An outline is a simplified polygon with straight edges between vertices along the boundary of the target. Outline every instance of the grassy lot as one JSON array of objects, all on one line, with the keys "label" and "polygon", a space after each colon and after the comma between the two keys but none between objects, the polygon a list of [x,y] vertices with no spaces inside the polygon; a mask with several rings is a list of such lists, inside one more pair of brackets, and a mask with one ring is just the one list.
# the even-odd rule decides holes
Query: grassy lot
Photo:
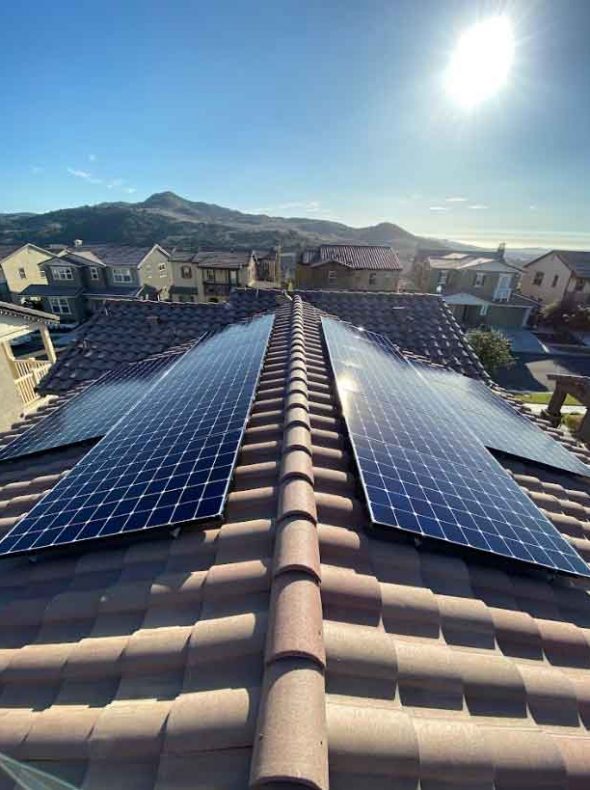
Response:
[{"label": "grassy lot", "polygon": [[[543,404],[548,404],[553,392],[529,392],[527,393],[514,393],[516,397],[524,403]],[[575,398],[568,394],[563,405],[577,406],[582,405]]]}]

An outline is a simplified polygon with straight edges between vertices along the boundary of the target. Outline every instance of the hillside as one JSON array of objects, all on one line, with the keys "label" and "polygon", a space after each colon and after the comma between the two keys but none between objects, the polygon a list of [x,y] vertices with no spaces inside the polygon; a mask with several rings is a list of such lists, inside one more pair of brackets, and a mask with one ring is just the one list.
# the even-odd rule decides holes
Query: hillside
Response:
[{"label": "hillside", "polygon": [[384,223],[362,228],[354,228],[338,222],[307,218],[287,218],[245,213],[213,204],[188,200],[168,191],[152,195],[144,201],[136,203],[117,202],[57,210],[41,214],[16,213],[0,215],[0,243],[34,242],[42,246],[51,243],[70,243],[78,237],[88,243],[111,242],[135,244],[145,244],[157,241],[168,248],[178,245],[189,248],[265,248],[280,243],[285,251],[294,250],[321,242],[341,242],[391,244],[395,248],[403,262],[409,261],[419,243],[424,242],[434,248],[440,243],[431,239],[425,240],[392,223]]}]

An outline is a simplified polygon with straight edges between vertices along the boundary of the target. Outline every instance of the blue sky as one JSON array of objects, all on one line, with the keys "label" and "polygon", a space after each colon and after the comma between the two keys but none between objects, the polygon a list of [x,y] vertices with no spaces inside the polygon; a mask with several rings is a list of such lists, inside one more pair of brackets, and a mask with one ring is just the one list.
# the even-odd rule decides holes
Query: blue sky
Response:
[{"label": "blue sky", "polygon": [[[501,3],[482,0],[355,0],[228,2],[155,2],[151,0],[93,3],[33,2],[2,5],[0,25],[4,33],[0,56],[3,94],[0,157],[0,211],[35,211],[115,200],[138,200],[168,188],[188,198],[277,215],[334,218],[357,226],[392,220],[415,233],[480,242],[590,248],[590,100],[590,3],[585,0],[527,0]],[[517,45],[510,82],[495,96],[470,113],[454,104],[443,89],[442,76],[460,32],[475,21],[501,11],[512,19]]]}]

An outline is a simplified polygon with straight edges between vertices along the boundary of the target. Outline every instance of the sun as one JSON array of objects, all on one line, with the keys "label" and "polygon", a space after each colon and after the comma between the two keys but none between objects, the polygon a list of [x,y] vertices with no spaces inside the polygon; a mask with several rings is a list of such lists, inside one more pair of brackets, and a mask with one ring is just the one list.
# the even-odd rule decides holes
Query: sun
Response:
[{"label": "sun", "polygon": [[514,58],[514,37],[510,20],[504,16],[498,16],[481,21],[464,31],[459,39],[444,76],[444,81],[447,92],[456,103],[465,108],[472,108],[497,93],[507,82]]}]

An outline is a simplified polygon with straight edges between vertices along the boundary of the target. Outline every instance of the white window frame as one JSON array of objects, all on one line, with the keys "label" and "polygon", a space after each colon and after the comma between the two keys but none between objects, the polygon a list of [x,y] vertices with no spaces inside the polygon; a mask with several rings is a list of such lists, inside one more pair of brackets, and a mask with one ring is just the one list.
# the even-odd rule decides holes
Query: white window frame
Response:
[{"label": "white window frame", "polygon": [[72,315],[71,305],[69,299],[65,297],[49,297],[49,301],[52,312],[56,314],[63,315]]},{"label": "white window frame", "polygon": [[369,272],[369,285],[375,285],[377,276],[376,272]]},{"label": "white window frame", "polygon": [[474,287],[477,288],[483,287],[485,280],[485,273],[481,272],[476,272],[474,278]]},{"label": "white window frame", "polygon": [[336,271],[334,270],[329,270],[328,273],[328,283],[332,283],[335,282],[336,278]]},{"label": "white window frame", "polygon": [[483,305],[482,305],[480,309],[480,316],[486,316],[488,312],[488,309],[489,305],[487,304]]},{"label": "white window frame", "polygon": [[229,270],[228,277],[229,283],[232,285],[239,285],[239,270],[235,269],[237,270]]},{"label": "white window frame", "polygon": [[193,275],[192,268],[190,265],[181,265],[180,270],[181,279],[192,279]]},{"label": "white window frame", "polygon": [[442,286],[446,285],[448,281],[449,271],[447,270],[443,270],[439,272],[438,282],[437,284]]},{"label": "white window frame", "polygon": [[90,280],[96,281],[100,280],[99,279],[98,267],[94,266],[90,266],[89,269],[89,274]]},{"label": "white window frame", "polygon": [[73,281],[73,273],[71,267],[67,266],[53,266],[51,267],[53,279],[57,281]]},{"label": "white window frame", "polygon": [[23,279],[27,279],[26,271],[24,267],[20,267],[18,270],[19,278],[25,280]]},{"label": "white window frame", "polygon": [[166,262],[162,262],[158,264],[158,268],[160,272],[164,272],[167,270],[167,266]]},{"label": "white window frame", "polygon": [[534,273],[532,285],[539,287],[543,284],[544,276],[544,272],[539,272],[539,271]]},{"label": "white window frame", "polygon": [[113,267],[112,272],[113,282],[116,283],[128,284],[133,282],[130,269],[127,267]]}]

